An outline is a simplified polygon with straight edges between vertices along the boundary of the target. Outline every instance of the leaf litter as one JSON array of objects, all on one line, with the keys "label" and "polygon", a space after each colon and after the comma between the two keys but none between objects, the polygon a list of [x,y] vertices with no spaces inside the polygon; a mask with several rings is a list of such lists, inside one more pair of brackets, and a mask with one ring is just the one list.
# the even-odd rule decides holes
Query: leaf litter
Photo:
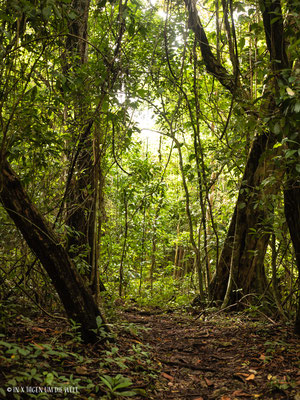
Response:
[{"label": "leaf litter", "polygon": [[[80,344],[68,331],[68,325],[59,321],[54,326],[52,321],[37,319],[31,324],[21,318],[8,328],[7,339],[2,335],[3,349],[9,353],[7,357],[1,356],[0,383],[2,389],[7,386],[6,381],[18,375],[23,375],[31,369],[36,375],[30,377],[32,384],[46,374],[47,379],[51,379],[57,375],[61,382],[73,380],[81,386],[79,395],[71,394],[62,398],[99,399],[117,398],[126,399],[126,393],[136,400],[204,400],[277,399],[300,400],[300,338],[294,335],[290,326],[271,323],[237,314],[220,314],[201,320],[187,313],[165,313],[161,310],[130,308],[118,311],[120,322],[116,324],[116,341],[105,347]],[[114,384],[115,392],[108,393],[107,384]],[[15,354],[10,354],[8,349],[10,345],[17,350]]]},{"label": "leaf litter", "polygon": [[209,319],[200,321],[190,315],[170,313],[163,314],[155,312],[141,313],[136,309],[129,310],[122,315],[128,322],[146,327],[142,334],[144,343],[151,346],[152,358],[161,366],[161,373],[149,398],[155,400],[178,400],[182,399],[201,400],[215,399],[220,400],[257,399],[289,399],[300,400],[300,338],[294,334],[291,327],[255,319],[246,318],[237,314],[220,314]]}]

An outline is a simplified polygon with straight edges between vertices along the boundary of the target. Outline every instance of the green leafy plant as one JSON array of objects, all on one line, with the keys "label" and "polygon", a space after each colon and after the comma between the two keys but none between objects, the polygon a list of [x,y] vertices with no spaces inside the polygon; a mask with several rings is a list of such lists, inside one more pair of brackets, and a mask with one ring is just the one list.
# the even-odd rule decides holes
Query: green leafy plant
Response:
[{"label": "green leafy plant", "polygon": [[132,381],[128,378],[125,377],[120,374],[119,374],[114,377],[107,375],[100,376],[100,378],[105,388],[108,389],[108,398],[112,399],[118,397],[132,397],[138,394],[135,391],[131,390],[124,390],[132,386]]}]

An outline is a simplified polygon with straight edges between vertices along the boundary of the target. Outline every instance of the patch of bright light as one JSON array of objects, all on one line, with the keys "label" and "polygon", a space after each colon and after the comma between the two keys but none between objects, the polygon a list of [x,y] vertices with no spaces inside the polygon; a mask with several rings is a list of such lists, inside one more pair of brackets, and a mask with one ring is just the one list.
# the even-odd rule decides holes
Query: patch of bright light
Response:
[{"label": "patch of bright light", "polygon": [[148,144],[151,149],[154,150],[158,148],[160,138],[160,134],[158,132],[152,131],[155,130],[155,118],[154,114],[151,110],[147,109],[149,110],[144,110],[137,112],[134,118],[137,123],[140,130],[140,133],[137,134],[137,139],[139,139],[143,142]]}]

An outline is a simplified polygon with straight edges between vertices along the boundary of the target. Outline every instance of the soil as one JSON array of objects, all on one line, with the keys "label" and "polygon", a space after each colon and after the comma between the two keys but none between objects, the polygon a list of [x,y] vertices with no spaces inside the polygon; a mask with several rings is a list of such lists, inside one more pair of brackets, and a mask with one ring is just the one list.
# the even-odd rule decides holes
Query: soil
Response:
[{"label": "soil", "polygon": [[182,399],[198,400],[215,399],[222,400],[247,399],[289,399],[300,400],[300,338],[294,335],[291,327],[281,326],[270,320],[250,320],[244,316],[226,316],[218,314],[206,320],[200,320],[190,315],[166,314],[146,312],[133,309],[123,313],[123,317],[129,322],[146,328],[142,334],[144,344],[150,345],[153,361],[159,364],[161,369],[159,378],[155,383],[155,388],[149,399],[177,400]]},{"label": "soil", "polygon": [[[111,377],[122,376],[133,381],[129,389],[139,394],[131,398],[138,400],[196,400],[283,399],[300,400],[300,338],[294,335],[291,326],[279,324],[266,317],[262,319],[252,319],[243,314],[227,314],[215,312],[205,315],[192,315],[185,310],[164,312],[159,309],[141,310],[135,306],[118,312],[114,328],[115,334],[115,342],[85,345],[75,340],[71,334],[67,321],[51,319],[45,316],[28,319],[19,315],[6,329],[6,335],[1,335],[1,340],[32,348],[29,355],[7,353],[7,344],[0,343],[0,387],[6,392],[9,385],[9,379],[20,376],[24,378],[18,385],[39,384],[38,380],[27,373],[34,368],[36,374],[57,371],[58,376],[66,376],[66,383],[79,378],[83,384],[78,397],[73,394],[57,397],[50,395],[46,398],[81,399],[124,399],[129,397],[109,393],[101,378],[106,375]],[[5,399],[15,399],[12,393],[6,393]],[[91,381],[90,389],[87,388],[87,378]],[[52,346],[47,348],[46,343]]]}]

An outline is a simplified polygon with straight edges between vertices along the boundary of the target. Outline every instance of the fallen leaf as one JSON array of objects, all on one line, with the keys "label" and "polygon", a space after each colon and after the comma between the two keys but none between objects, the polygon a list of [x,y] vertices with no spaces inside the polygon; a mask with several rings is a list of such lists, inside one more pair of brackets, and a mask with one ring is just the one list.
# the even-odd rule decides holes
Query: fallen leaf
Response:
[{"label": "fallen leaf", "polygon": [[256,379],[255,378],[255,375],[253,374],[251,374],[247,377],[246,378],[247,381],[252,380]]},{"label": "fallen leaf", "polygon": [[171,381],[175,380],[174,379],[174,377],[173,377],[168,374],[164,372],[163,373],[162,371],[161,376]]},{"label": "fallen leaf", "polygon": [[223,396],[222,395],[221,400],[231,400],[231,398],[227,396]]},{"label": "fallen leaf", "polygon": [[267,357],[263,354],[261,354],[259,358],[260,359],[264,361],[266,358]]},{"label": "fallen leaf", "polygon": [[204,400],[203,397],[197,397],[199,398],[195,398],[194,400]]},{"label": "fallen leaf", "polygon": [[244,397],[252,397],[252,395],[244,392],[241,390],[237,390],[235,391],[231,394],[235,397],[237,396]]},{"label": "fallen leaf", "polygon": [[205,377],[204,376],[205,383],[206,381],[207,386],[213,386],[213,382],[207,378]]},{"label": "fallen leaf", "polygon": [[252,369],[249,369],[249,372],[253,373],[255,376],[257,373],[257,371]]},{"label": "fallen leaf", "polygon": [[229,347],[233,345],[233,343],[229,341],[228,342],[226,341],[222,342],[224,341],[216,341],[216,344],[221,346],[222,347]]},{"label": "fallen leaf", "polygon": [[38,327],[35,327],[35,326],[31,328],[33,331],[42,332],[46,332],[46,329]]},{"label": "fallen leaf", "polygon": [[32,342],[34,346],[41,350],[44,350],[44,347],[38,344],[33,341],[34,342]]},{"label": "fallen leaf", "polygon": [[83,366],[77,366],[76,369],[76,373],[82,375],[87,375],[88,373],[87,368]]}]

